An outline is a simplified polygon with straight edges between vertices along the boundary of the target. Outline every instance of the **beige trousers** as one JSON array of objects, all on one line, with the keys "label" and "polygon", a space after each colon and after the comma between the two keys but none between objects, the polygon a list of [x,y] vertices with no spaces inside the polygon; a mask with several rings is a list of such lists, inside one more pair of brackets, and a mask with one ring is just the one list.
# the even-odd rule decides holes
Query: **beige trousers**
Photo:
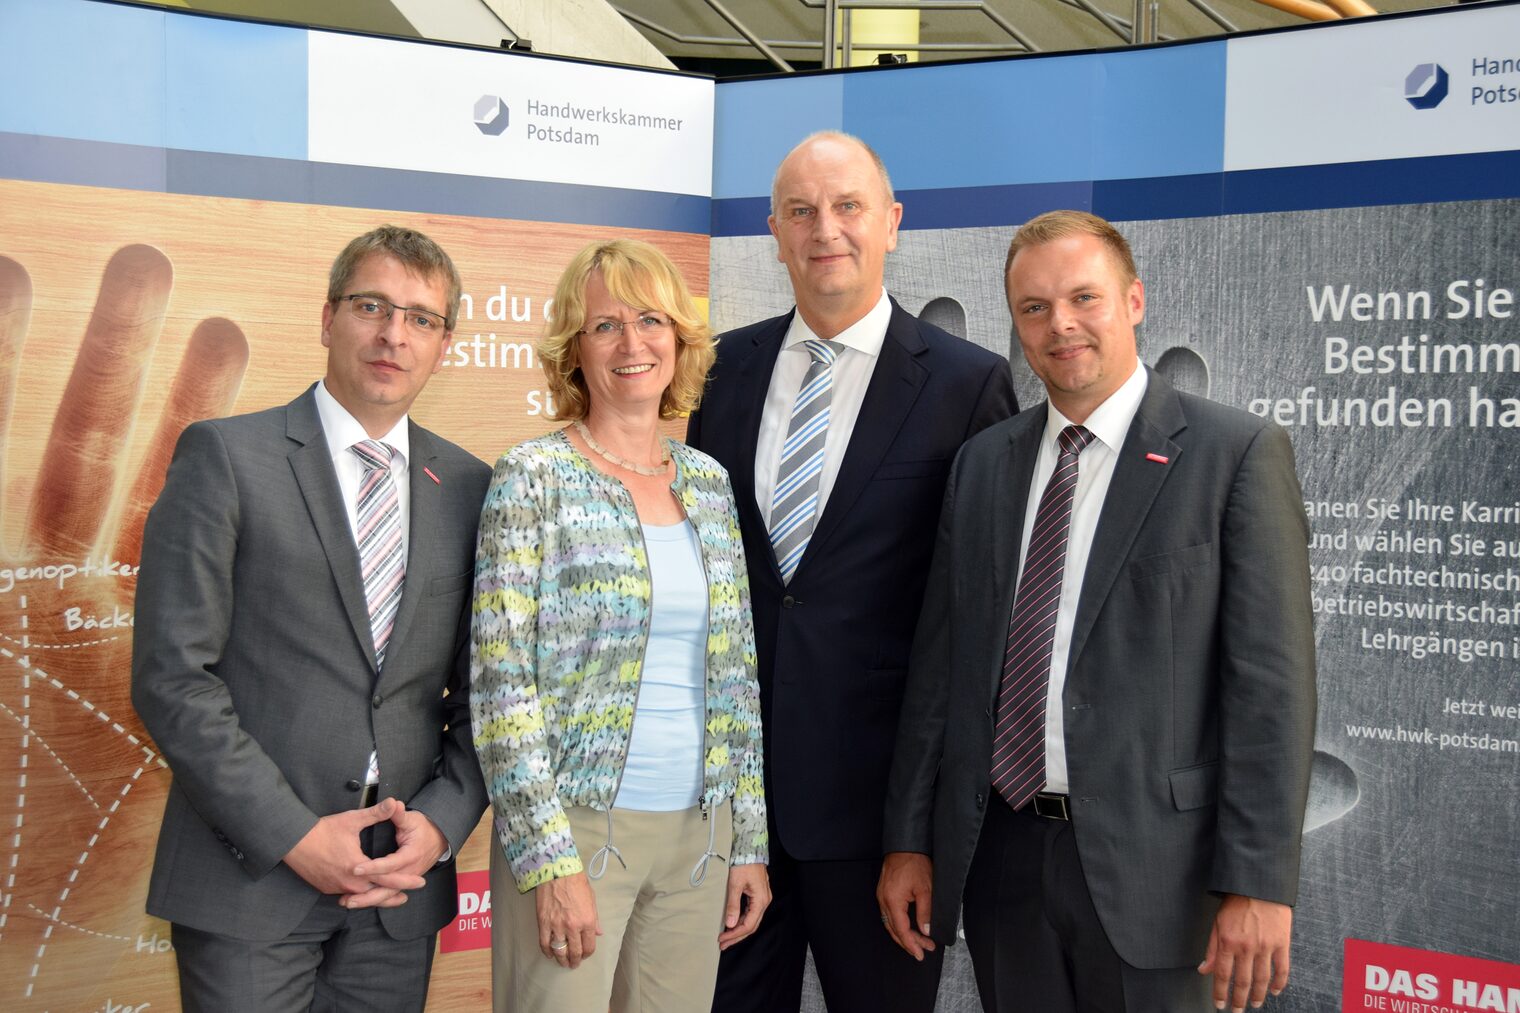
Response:
[{"label": "beige trousers", "polygon": [[[677,812],[612,811],[612,840],[627,867],[608,854],[603,875],[591,882],[602,932],[593,955],[573,970],[561,966],[540,952],[535,893],[519,894],[499,846],[491,847],[493,1010],[497,1013],[603,1013],[710,1013],[719,956],[717,937],[722,927],[728,866],[717,858],[708,859],[700,886],[691,886],[693,871],[707,849],[710,828],[697,807]],[[587,807],[571,807],[567,813],[578,852],[589,869],[595,871],[594,854],[608,842],[607,814]],[[727,858],[732,848],[731,808],[727,803],[709,814],[715,825],[714,851]]]}]

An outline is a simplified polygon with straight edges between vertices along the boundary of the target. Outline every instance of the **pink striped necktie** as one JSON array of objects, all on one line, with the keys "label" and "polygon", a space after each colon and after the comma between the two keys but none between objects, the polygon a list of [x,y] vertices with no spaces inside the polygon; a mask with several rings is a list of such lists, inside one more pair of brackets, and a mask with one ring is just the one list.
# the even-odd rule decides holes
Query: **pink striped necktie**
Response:
[{"label": "pink striped necktie", "polygon": [[1078,456],[1095,437],[1083,426],[1068,426],[1058,435],[1059,459],[1039,502],[1010,623],[999,697],[991,767],[991,783],[1014,810],[1021,809],[1045,784],[1045,718],[1053,645],[1057,623],[1071,514],[1078,473]]},{"label": "pink striped necktie", "polygon": [[405,573],[405,551],[402,536],[398,490],[391,472],[392,448],[378,441],[368,439],[349,448],[361,459],[364,470],[357,498],[357,541],[377,667],[382,667],[401,596]]}]

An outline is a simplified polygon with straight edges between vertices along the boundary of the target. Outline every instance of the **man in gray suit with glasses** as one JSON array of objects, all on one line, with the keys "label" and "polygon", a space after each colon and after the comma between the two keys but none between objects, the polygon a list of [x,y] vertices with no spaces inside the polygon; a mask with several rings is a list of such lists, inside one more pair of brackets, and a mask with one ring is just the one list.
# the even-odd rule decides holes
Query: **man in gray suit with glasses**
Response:
[{"label": "man in gray suit with glasses", "polygon": [[453,861],[484,808],[485,793],[470,741],[467,701],[468,600],[479,511],[489,476],[485,464],[408,420],[407,411],[447,352],[460,297],[460,278],[446,253],[420,232],[385,225],[352,241],[334,263],[321,316],[327,375],[285,407],[188,426],[145,527],[137,595],[132,700],[174,773],[148,896],[147,911],[170,921],[186,1010],[423,1009],[436,932],[457,910]]}]

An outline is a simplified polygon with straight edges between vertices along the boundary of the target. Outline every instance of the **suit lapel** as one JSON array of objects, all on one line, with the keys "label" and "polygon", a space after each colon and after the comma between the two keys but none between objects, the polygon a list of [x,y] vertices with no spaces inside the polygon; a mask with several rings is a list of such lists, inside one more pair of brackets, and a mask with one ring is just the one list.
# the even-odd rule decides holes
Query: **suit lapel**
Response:
[{"label": "suit lapel", "polygon": [[[1162,378],[1151,370],[1147,389],[1119,454],[1096,529],[1076,613],[1067,668],[1071,672],[1117,577],[1127,562],[1130,549],[1159,492],[1183,451],[1171,438],[1187,427],[1176,391]],[[1146,458],[1151,453],[1167,459],[1167,465]]]},{"label": "suit lapel", "polygon": [[996,656],[999,660],[992,670],[989,691],[994,708],[1000,687],[1002,660],[1006,648],[1007,624],[1011,616],[1018,577],[1020,551],[1031,483],[1047,421],[1047,404],[1042,404],[1018,415],[1018,424],[1009,432],[1007,448],[998,459],[992,493],[1002,499],[986,505],[988,522],[992,529],[993,614],[1000,622],[995,622]]},{"label": "suit lapel", "polygon": [[[768,531],[768,518],[761,515],[757,502],[754,463],[765,402],[776,362],[795,310],[777,319],[775,326],[755,335],[750,352],[737,367],[735,389],[742,392],[736,402],[732,430],[721,437],[724,441],[733,441],[738,450],[731,455],[715,454],[718,458],[749,463],[730,469],[730,479],[745,527],[750,530]],[[770,561],[772,578],[779,584],[782,579],[772,551],[767,551],[766,558]]]},{"label": "suit lapel", "polygon": [[1047,421],[1047,404],[1041,404],[1020,415],[1020,424],[1010,432],[1007,450],[999,460],[994,491],[1006,497],[1002,506],[992,505],[990,522],[993,527],[993,585],[999,600],[1006,599],[1010,610],[1017,581],[1023,529],[1028,506],[1029,489]]},{"label": "suit lapel", "polygon": [[287,436],[300,445],[290,454],[288,459],[323,549],[350,622],[373,671],[375,667],[373,644],[357,549],[328,447],[317,412],[314,395],[311,388],[287,407]]},{"label": "suit lapel", "polygon": [[410,499],[408,543],[403,591],[388,645],[388,656],[394,656],[406,642],[407,629],[417,610],[420,601],[428,592],[427,583],[433,574],[427,563],[438,556],[437,540],[440,530],[440,499],[443,494],[442,485],[426,475],[430,463],[436,459],[436,448],[431,434],[408,420],[410,458],[408,465]]},{"label": "suit lapel", "polygon": [[848,515],[895,439],[929,376],[929,370],[915,357],[927,349],[915,320],[893,300],[889,325],[856,422],[826,505],[798,567],[799,573],[822,548],[843,517]]}]

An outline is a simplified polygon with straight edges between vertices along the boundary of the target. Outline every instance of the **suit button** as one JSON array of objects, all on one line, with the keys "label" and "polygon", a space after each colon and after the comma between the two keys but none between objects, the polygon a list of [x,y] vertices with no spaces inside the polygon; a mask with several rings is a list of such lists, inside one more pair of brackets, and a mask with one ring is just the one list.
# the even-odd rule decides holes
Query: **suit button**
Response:
[{"label": "suit button", "polygon": [[985,796],[981,793],[977,793],[975,797],[975,804],[978,809],[982,809],[985,804]]},{"label": "suit button", "polygon": [[350,791],[358,791],[362,787],[361,782],[356,779],[350,779],[345,784],[345,788]]},{"label": "suit button", "polygon": [[787,595],[782,598],[781,603],[782,607],[789,609],[793,607],[796,603],[795,598],[791,595]]},{"label": "suit button", "polygon": [[383,700],[381,694],[375,694],[372,698],[372,706],[377,709],[382,705]]}]

